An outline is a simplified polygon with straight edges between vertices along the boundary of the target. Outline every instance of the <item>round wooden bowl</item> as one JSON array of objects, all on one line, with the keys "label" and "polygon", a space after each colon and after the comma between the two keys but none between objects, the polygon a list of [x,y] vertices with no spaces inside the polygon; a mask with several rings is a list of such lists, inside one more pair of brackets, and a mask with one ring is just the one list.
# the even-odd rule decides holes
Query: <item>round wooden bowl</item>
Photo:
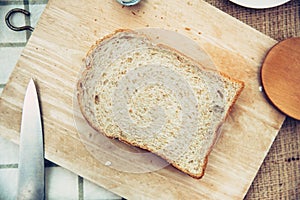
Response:
[{"label": "round wooden bowl", "polygon": [[280,110],[287,115],[293,118],[300,120],[300,37],[296,38],[290,38],[286,40],[280,42],[270,49],[270,50],[266,56],[261,69],[261,78],[264,90],[266,94],[272,103]]}]

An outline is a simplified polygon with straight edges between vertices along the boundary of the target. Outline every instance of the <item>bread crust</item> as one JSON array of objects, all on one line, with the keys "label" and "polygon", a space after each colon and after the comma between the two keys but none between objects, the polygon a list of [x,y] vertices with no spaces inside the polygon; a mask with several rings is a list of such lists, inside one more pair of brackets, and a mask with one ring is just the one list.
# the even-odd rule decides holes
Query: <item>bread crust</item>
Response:
[{"label": "bread crust", "polygon": [[[102,134],[112,139],[117,139],[122,142],[151,152],[151,150],[146,146],[135,144],[120,137],[114,137],[107,135],[103,129],[103,127],[97,126],[91,122],[89,118],[86,114],[84,109],[84,105],[82,103],[80,99],[81,96],[84,91],[82,84],[83,79],[87,74],[90,69],[93,68],[92,63],[86,64],[86,59],[90,57],[98,46],[104,41],[112,38],[118,33],[123,32],[136,33],[129,29],[119,29],[112,33],[101,38],[101,39],[97,40],[95,44],[91,46],[85,57],[83,61],[85,64],[85,68],[77,84],[77,91],[78,89],[77,97],[80,109],[84,117],[90,126]],[[240,87],[236,93],[229,108],[226,113],[224,119],[218,124],[216,132],[213,135],[213,141],[210,145],[205,155],[203,165],[199,167],[201,167],[201,172],[198,174],[194,174],[187,170],[179,166],[174,162],[163,155],[158,153],[154,153],[159,156],[165,160],[173,166],[181,171],[194,178],[199,179],[203,177],[208,161],[208,157],[212,150],[214,145],[221,134],[219,130],[222,125],[225,121],[242,91],[245,86],[244,82],[233,78],[224,73],[217,71],[220,75],[228,79],[232,82],[234,82],[240,85]],[[205,68],[202,64],[183,54],[177,50],[163,44],[159,44],[155,45],[161,48],[168,49],[188,59],[197,64],[197,66],[201,67],[206,70],[216,71],[211,69]],[[142,33],[137,35],[142,36]],[[143,36],[147,38],[144,34]]]}]

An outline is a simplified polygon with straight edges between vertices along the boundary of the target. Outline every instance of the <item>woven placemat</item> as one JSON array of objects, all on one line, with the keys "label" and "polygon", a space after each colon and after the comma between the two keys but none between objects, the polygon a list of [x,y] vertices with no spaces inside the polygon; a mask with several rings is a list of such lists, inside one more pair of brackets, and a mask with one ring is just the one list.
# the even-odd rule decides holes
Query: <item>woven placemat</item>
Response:
[{"label": "woven placemat", "polygon": [[[289,199],[296,200],[300,199],[300,121],[287,117],[267,156],[264,161],[244,200],[262,200],[260,199],[266,200]],[[223,11],[240,20],[254,28],[278,41],[291,37],[300,37],[300,0],[293,0],[283,5],[274,8],[264,9],[255,9],[245,8],[232,3],[227,0],[205,0],[209,3]]]}]

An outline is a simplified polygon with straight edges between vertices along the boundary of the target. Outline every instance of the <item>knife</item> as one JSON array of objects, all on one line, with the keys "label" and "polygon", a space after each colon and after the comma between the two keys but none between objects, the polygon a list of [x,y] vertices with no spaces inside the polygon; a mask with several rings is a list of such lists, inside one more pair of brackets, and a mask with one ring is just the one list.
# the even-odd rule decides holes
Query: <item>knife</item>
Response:
[{"label": "knife", "polygon": [[18,182],[17,199],[21,199],[23,200],[30,199],[34,199],[39,200],[44,199],[44,162],[43,139],[43,135],[39,103],[35,85],[33,80],[31,79],[28,85],[25,96],[24,101],[21,126],[20,138],[19,161]]}]

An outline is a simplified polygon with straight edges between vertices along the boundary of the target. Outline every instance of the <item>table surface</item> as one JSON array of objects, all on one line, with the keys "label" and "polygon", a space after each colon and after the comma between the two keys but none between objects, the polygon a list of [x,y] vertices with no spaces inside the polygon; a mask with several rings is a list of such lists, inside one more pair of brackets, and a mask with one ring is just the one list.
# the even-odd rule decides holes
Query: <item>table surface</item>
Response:
[{"label": "table surface", "polygon": [[[245,199],[300,199],[300,121],[289,118],[287,118],[280,131],[247,194]],[[300,36],[300,1],[293,0],[283,5],[273,8],[256,10],[242,7],[234,4],[227,0],[206,0],[207,2],[238,19],[269,36],[277,40],[282,40],[291,37]],[[31,34],[31,31],[15,32],[7,28],[4,20],[5,14],[10,10],[14,8],[23,8],[31,12],[30,18],[24,18],[21,14],[17,14],[12,18],[12,22],[17,26],[28,25],[35,27],[42,12],[47,4],[48,0],[31,0],[4,1],[0,0],[0,16],[1,20],[0,27],[0,95],[8,80],[9,76],[17,61]],[[46,199],[121,199],[123,198],[102,188],[65,169],[45,160],[46,171]],[[14,199],[15,191],[17,182],[18,160],[18,146],[0,137],[0,199]]]}]

